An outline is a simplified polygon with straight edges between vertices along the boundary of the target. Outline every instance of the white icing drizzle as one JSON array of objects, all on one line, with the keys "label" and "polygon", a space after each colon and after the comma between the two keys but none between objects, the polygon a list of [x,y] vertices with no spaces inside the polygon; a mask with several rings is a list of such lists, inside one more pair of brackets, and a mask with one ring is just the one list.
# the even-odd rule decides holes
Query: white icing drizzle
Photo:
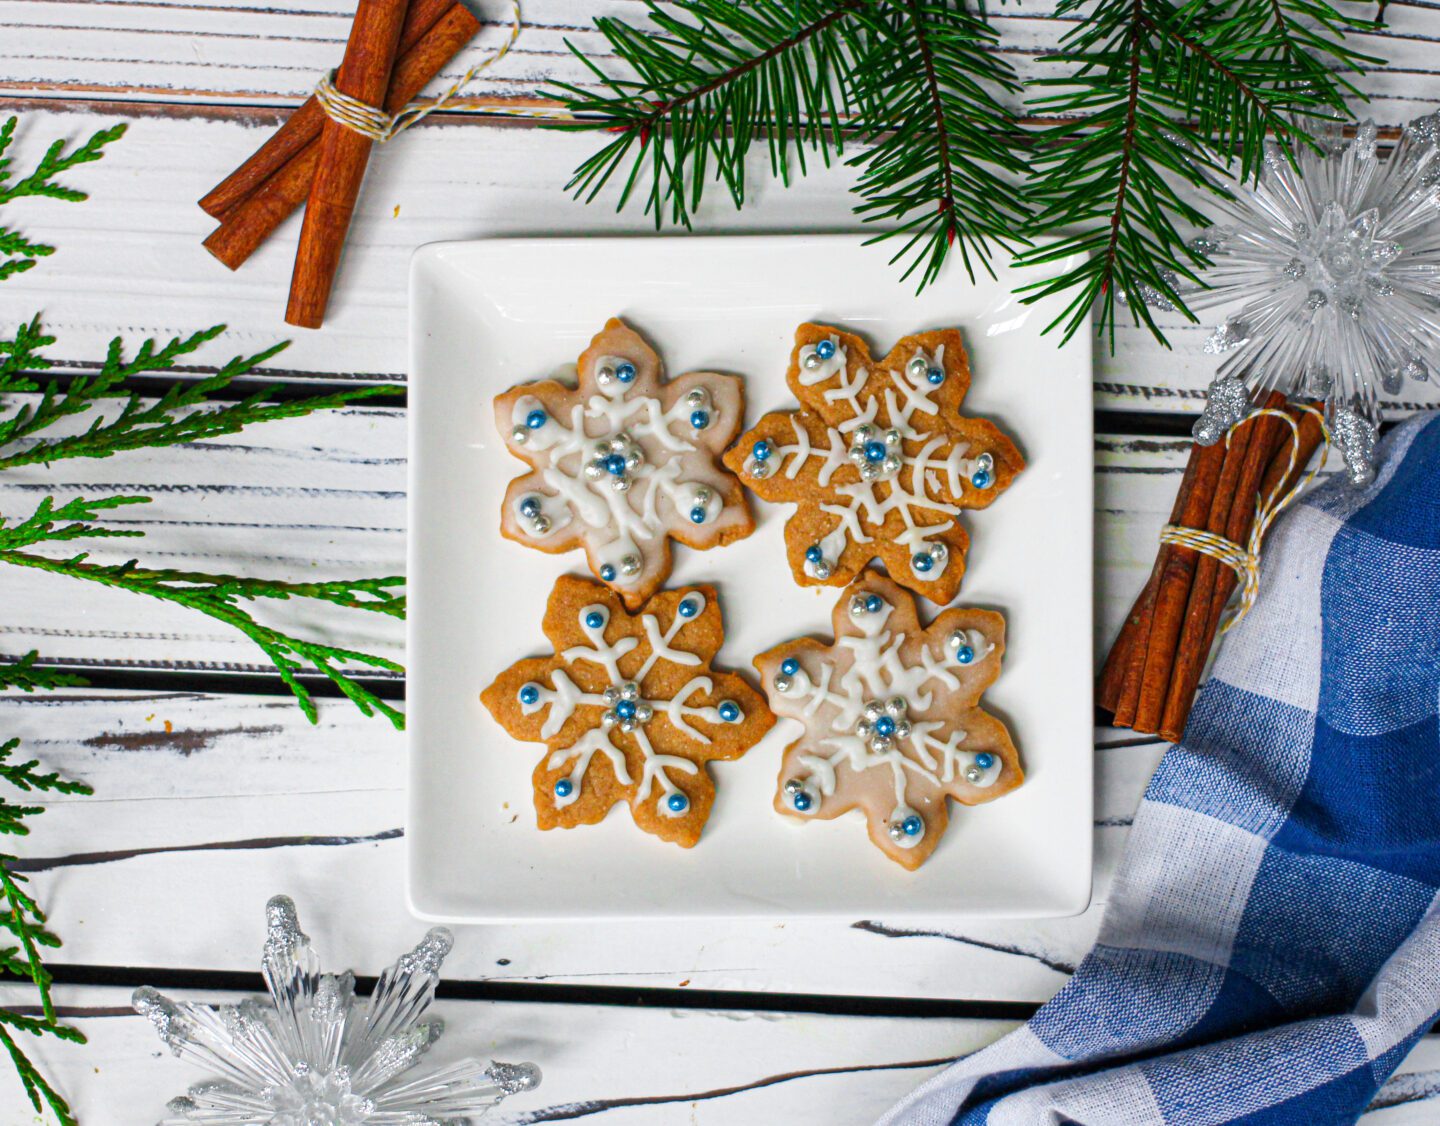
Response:
[{"label": "white icing drizzle", "polygon": [[[639,619],[651,652],[630,679],[620,674],[619,661],[642,643],[631,635],[609,642],[604,639],[610,611],[603,604],[590,604],[580,609],[577,619],[588,644],[569,646],[559,654],[569,666],[583,661],[603,667],[617,698],[629,685],[632,693],[627,700],[637,715],[630,732],[642,757],[642,771],[632,805],[647,801],[658,786],[655,809],[671,819],[684,816],[691,807],[687,797],[677,810],[670,805],[671,796],[681,793],[668,776],[669,769],[695,775],[698,765],[685,757],[657,753],[650,742],[640,715],[664,715],[676,729],[704,746],[714,741],[691,725],[691,719],[717,724],[727,723],[720,710],[728,703],[742,720],[738,706],[728,700],[716,706],[689,704],[692,695],[711,692],[714,683],[708,675],[691,678],[670,700],[643,696],[643,680],[660,660],[687,667],[702,666],[702,657],[676,643],[676,637],[689,622],[699,619],[708,602],[703,592],[687,591],[676,606],[688,604],[689,614],[676,613],[669,626],[662,631],[657,616],[647,613]],[[613,722],[587,729],[572,746],[551,752],[546,764],[551,771],[572,763],[571,770],[552,796],[558,809],[577,801],[593,756],[600,752],[610,761],[618,781],[627,787],[635,783],[627,769],[624,753],[612,740]],[[558,733],[581,705],[596,706],[611,714],[618,702],[603,693],[582,691],[562,667],[551,672],[551,687],[533,681],[521,686],[521,713],[528,716],[547,709],[540,736],[547,739]],[[523,696],[533,691],[535,699],[527,703]]]},{"label": "white icing drizzle", "polygon": [[[911,421],[918,414],[937,418],[940,406],[932,398],[941,385],[928,382],[929,371],[944,371],[944,344],[932,355],[917,347],[900,371],[886,371],[894,385],[885,387],[883,397],[890,428],[898,431],[903,443],[924,439],[920,451],[909,455],[898,449],[899,469],[876,479],[835,487],[845,504],[821,504],[819,509],[839,517],[839,522],[818,544],[822,560],[805,559],[804,572],[810,578],[827,579],[848,542],[870,543],[862,528],[862,519],[872,525],[882,524],[890,512],[901,511],[906,528],[897,540],[911,551],[911,574],[923,580],[936,578],[947,569],[951,552],[938,537],[951,526],[961,507],[940,498],[943,485],[953,497],[982,469],[993,476],[993,460],[988,453],[968,458],[969,444],[960,440],[942,457],[936,457],[949,435],[916,430]],[[849,406],[849,417],[828,429],[829,449],[817,448],[796,417],[790,418],[797,442],[775,446],[759,474],[753,457],[746,462],[745,471],[760,478],[781,471],[793,481],[810,459],[818,460],[817,483],[826,488],[837,469],[855,464],[850,458],[851,437],[863,426],[878,429],[879,395],[862,395],[870,378],[867,368],[857,368],[853,378],[847,376],[845,349],[834,335],[827,338],[836,349],[830,359],[819,359],[813,343],[800,348],[798,380],[805,388],[836,380],[821,392],[826,402],[843,402]],[[924,524],[914,518],[920,512],[948,516],[944,522]],[[876,493],[880,485],[886,486],[883,497]]]},{"label": "white icing drizzle", "polygon": [[[851,619],[861,633],[837,635],[831,653],[846,654],[851,660],[837,678],[835,661],[813,648],[797,649],[785,658],[799,667],[787,673],[783,665],[770,686],[811,724],[827,708],[821,731],[812,730],[812,743],[819,753],[798,753],[796,761],[806,774],[787,779],[787,795],[803,790],[805,806],[794,806],[800,813],[812,813],[837,790],[839,766],[859,775],[871,770],[889,770],[896,801],[889,822],[891,839],[898,848],[913,848],[925,834],[925,820],[909,802],[907,791],[912,775],[940,789],[960,777],[981,789],[995,784],[1003,770],[1000,756],[993,752],[964,750],[967,733],[947,720],[921,718],[936,702],[936,694],[957,690],[961,685],[956,669],[974,667],[995,649],[980,630],[955,630],[938,649],[930,644],[919,650],[917,664],[908,664],[899,656],[906,636],[886,627],[893,606],[879,595],[860,593],[855,601],[879,603],[876,610],[852,608]],[[964,665],[957,660],[958,646],[951,641],[958,633],[972,649],[974,658]],[[874,716],[878,705],[891,728],[882,733]]]},{"label": "white icing drizzle", "polygon": [[[702,448],[699,436],[713,429],[720,416],[713,389],[705,382],[694,382],[685,393],[667,384],[655,395],[639,390],[645,380],[637,375],[626,383],[613,373],[644,367],[643,358],[608,355],[596,358],[591,369],[598,392],[570,405],[568,418],[551,416],[537,395],[518,395],[511,410],[510,448],[530,461],[539,474],[539,487],[516,498],[510,507],[515,523],[533,539],[545,539],[578,521],[582,541],[603,581],[618,588],[636,587],[653,575],[667,532],[714,526],[726,510],[726,480],[711,462],[716,451]],[[621,473],[608,468],[612,453],[627,461]],[[698,428],[691,423],[696,409],[704,410],[705,425]],[[529,422],[537,410],[546,416],[536,427]]]}]

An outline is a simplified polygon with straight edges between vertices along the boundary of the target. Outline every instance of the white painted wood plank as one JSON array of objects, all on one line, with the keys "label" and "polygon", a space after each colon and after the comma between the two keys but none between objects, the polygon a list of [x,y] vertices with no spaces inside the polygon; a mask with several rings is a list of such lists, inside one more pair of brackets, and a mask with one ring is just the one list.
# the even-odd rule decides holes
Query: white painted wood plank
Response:
[{"label": "white painted wood plank", "polygon": [[[247,923],[277,891],[311,905],[316,941],[353,929],[358,960],[380,960],[414,927],[403,906],[403,739],[337,703],[324,705],[321,726],[310,728],[288,702],[278,698],[74,691],[48,695],[0,697],[0,735],[20,737],[27,753],[94,786],[94,797],[54,798],[31,836],[17,843],[56,930],[66,942],[56,962],[245,970],[253,961]],[[762,922],[475,927],[451,961],[452,978],[864,995],[1042,1001],[1057,989],[1094,939],[1099,909],[1071,920],[894,926],[881,917],[804,923]],[[1101,902],[1130,818],[1161,747],[1118,742],[1098,753],[1097,902]],[[762,745],[742,765],[769,771],[765,758],[779,749]],[[516,817],[533,818],[528,793],[511,796]],[[961,905],[936,903],[937,917]]]},{"label": "white painted wood plank", "polygon": [[[545,1074],[539,1089],[509,1100],[485,1120],[499,1126],[523,1126],[544,1121],[595,1119],[616,1126],[668,1126],[681,1120],[698,1126],[786,1122],[801,1126],[872,1122],[887,1106],[938,1071],[948,1059],[977,1050],[1014,1027],[1006,1022],[953,1019],[910,1019],[450,1001],[439,1001],[431,1011],[445,1020],[446,1034],[427,1058],[439,1064],[470,1055],[533,1059]],[[45,1041],[25,1045],[85,1123],[150,1122],[162,1115],[164,1102],[204,1075],[163,1048],[150,1025],[129,1011],[127,989],[62,986],[56,999],[91,1042],[84,1046]],[[1434,1122],[1440,1059],[1440,1037],[1422,1039],[1375,1102],[1378,1108],[1360,1119],[1361,1126],[1420,1126]],[[30,1122],[33,1114],[10,1073],[0,1074],[0,1110],[8,1122]],[[234,1004],[239,994],[174,991],[176,999]],[[0,991],[0,1003],[22,1003],[24,992],[11,985]],[[347,951],[321,947],[327,969]],[[380,967],[356,963],[356,968],[372,974]]]},{"label": "white painted wood plank", "polygon": [[[868,1122],[955,1055],[976,1050],[1014,1026],[1004,1022],[870,1018],[566,1005],[439,1001],[430,1011],[445,1021],[446,1034],[426,1058],[439,1066],[470,1055],[532,1060],[541,1066],[544,1078],[538,1090],[512,1098],[484,1120],[497,1126],[521,1126],[544,1121],[597,1119],[620,1126],[670,1126],[680,1120],[691,1124]],[[45,1042],[25,1045],[70,1101],[81,1122],[100,1124],[153,1122],[162,1115],[165,1101],[204,1077],[204,1072],[171,1056],[145,1021],[129,1012],[129,991],[117,988],[65,987],[56,996],[91,1042],[84,1046]],[[0,1120],[29,1123],[33,1114],[9,1072],[0,1075]],[[319,948],[326,968],[351,961],[344,941]],[[233,1004],[241,995],[174,991],[177,999]],[[7,986],[0,996],[7,1004],[24,994]],[[356,970],[374,974],[381,965],[355,961]],[[262,934],[253,923],[247,930],[257,951]],[[409,937],[413,943],[424,930],[416,927]]]},{"label": "white painted wood plank", "polygon": [[[101,4],[64,0],[5,0],[0,3],[0,25],[9,29],[0,46],[0,91],[43,96],[110,94],[142,99],[216,104],[295,103],[308,95],[318,74],[337,64],[348,30],[351,5],[329,0],[290,6],[284,11],[217,2],[157,5],[151,0],[114,0]],[[610,63],[607,44],[592,27],[595,16],[615,16],[644,26],[644,8],[630,0],[588,4],[573,0],[526,0],[524,32],[511,55],[474,81],[475,95],[503,100],[529,96],[553,79],[593,86],[593,79],[566,47],[567,38],[600,62]],[[1437,74],[1433,54],[1437,33],[1426,4],[1397,2],[1387,7],[1386,27],[1352,33],[1356,48],[1388,60],[1388,68],[1367,67],[1357,83],[1377,120],[1391,125],[1427,111],[1436,97]],[[1051,70],[1040,59],[1070,27],[1070,21],[1054,19],[1052,3],[1025,10],[1001,9],[991,14],[1006,56],[1024,81]],[[502,0],[484,0],[479,6],[487,25],[478,41],[445,70],[445,78],[455,78],[499,40],[509,15]]]},{"label": "white painted wood plank", "polygon": [[[214,223],[192,203],[253,150],[268,129],[236,119],[130,115],[130,131],[101,161],[68,176],[93,197],[81,206],[24,200],[7,208],[7,221],[61,249],[37,268],[9,281],[0,297],[0,314],[10,323],[39,310],[59,340],[52,355],[76,364],[94,363],[118,330],[137,340],[147,334],[168,337],[223,320],[233,330],[205,363],[288,339],[295,341],[275,366],[328,376],[401,379],[406,369],[406,277],[413,248],[430,241],[535,233],[647,234],[654,227],[638,209],[616,214],[604,200],[586,207],[569,199],[562,186],[596,141],[583,135],[492,125],[426,124],[374,155],[324,333],[306,332],[282,323],[299,223],[295,216],[238,272],[231,274],[199,245]],[[1169,352],[1142,330],[1122,328],[1112,356],[1104,345],[1096,352],[1096,405],[1105,408],[1197,412],[1215,362],[1201,350],[1208,328],[1183,326],[1174,318]],[[712,194],[696,219],[698,232],[805,232],[854,229],[849,168],[816,169],[787,189],[776,184],[759,161],[751,170],[752,200],[738,213],[720,194]],[[81,137],[117,119],[112,113],[25,112],[17,167],[56,136]],[[1440,387],[1411,384],[1392,414],[1440,401]],[[900,277],[877,248],[873,268]]]}]

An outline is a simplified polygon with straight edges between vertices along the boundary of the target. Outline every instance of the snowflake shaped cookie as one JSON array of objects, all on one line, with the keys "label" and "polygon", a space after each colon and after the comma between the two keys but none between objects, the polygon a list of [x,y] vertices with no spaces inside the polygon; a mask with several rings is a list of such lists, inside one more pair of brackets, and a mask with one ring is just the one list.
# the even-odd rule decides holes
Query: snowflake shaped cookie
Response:
[{"label": "snowflake shaped cookie", "polygon": [[801,409],[768,413],[725,456],[725,464],[764,500],[798,506],[784,529],[790,566],[800,585],[847,585],[877,556],[895,581],[943,606],[954,598],[962,580],[969,537],[960,520],[961,510],[988,507],[1024,467],[1024,459],[1010,439],[991,422],[959,414],[970,380],[968,361],[957,329],[923,332],[903,338],[882,361],[873,361],[863,339],[836,328],[807,323],[798,328],[787,379]]},{"label": "snowflake shaped cookie", "polygon": [[660,357],[634,330],[613,317],[578,359],[576,387],[553,379],[513,387],[495,399],[495,419],[509,450],[532,468],[507,487],[500,529],[506,538],[553,554],[583,547],[593,574],[617,591],[633,610],[661,586],[671,570],[670,538],[700,550],[747,537],[755,527],[741,485],[718,465],[719,455],[739,430],[743,417],[743,393],[739,377],[695,371],[663,383]]},{"label": "snowflake shaped cookie", "polygon": [[1018,787],[1024,779],[1018,754],[1004,725],[978,706],[982,694],[998,677],[1004,648],[1004,619],[995,612],[962,607],[943,611],[927,629],[919,627],[914,598],[885,577],[869,571],[843,594],[833,613],[834,643],[799,638],[760,655],[754,662],[775,715],[800,721],[806,730],[784,753],[775,804],[778,811],[802,819],[831,819],[857,807],[866,814],[871,840],[890,858],[912,871],[935,850],[948,823],[947,796],[967,805],[992,800]]},{"label": "snowflake shaped cookie", "polygon": [[723,642],[723,623],[715,589],[702,585],[659,594],[637,615],[626,613],[617,594],[590,580],[567,576],[560,578],[550,595],[542,627],[555,649],[555,656],[522,660],[502,673],[480,698],[497,721],[516,739],[544,742],[550,750],[533,771],[534,797],[540,829],[598,823],[618,801],[626,801],[638,827],[688,848],[697,842],[715,799],[715,789],[705,763],[740,758],[775,722],[762,697],[737,674],[713,670],[710,663]]}]

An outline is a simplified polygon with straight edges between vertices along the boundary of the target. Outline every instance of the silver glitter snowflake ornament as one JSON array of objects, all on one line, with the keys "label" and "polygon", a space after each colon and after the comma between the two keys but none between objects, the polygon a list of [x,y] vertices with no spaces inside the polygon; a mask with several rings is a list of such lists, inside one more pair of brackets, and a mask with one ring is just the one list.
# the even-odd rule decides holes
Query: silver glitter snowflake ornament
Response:
[{"label": "silver glitter snowflake ornament", "polygon": [[135,991],[133,1003],[175,1055],[195,1061],[220,1077],[196,1084],[167,1105],[171,1114],[159,1126],[205,1123],[209,1126],[463,1126],[509,1095],[537,1087],[541,1072],[532,1064],[482,1063],[472,1058],[415,1075],[409,1071],[444,1032],[442,1021],[420,1019],[434,998],[441,963],[454,943],[448,930],[433,928],[416,948],[383,972],[368,1003],[356,1000],[353,973],[323,974],[308,937],[300,931],[294,903],[279,895],[267,904],[268,934],[261,965],[273,1004],[250,1000],[234,1006],[212,1006],[173,1001],[147,986]]},{"label": "silver glitter snowflake ornament", "polygon": [[[1207,445],[1219,440],[1232,418],[1236,380],[1253,396],[1277,389],[1291,396],[1324,398],[1334,440],[1343,452],[1350,480],[1360,486],[1372,480],[1379,392],[1398,393],[1406,379],[1425,381],[1440,364],[1440,113],[1411,122],[1388,157],[1378,155],[1374,123],[1359,126],[1352,140],[1333,132],[1318,147],[1299,146],[1293,161],[1274,143],[1269,144],[1260,181],[1233,189],[1234,199],[1218,205],[1224,217],[1192,244],[1212,260],[1203,277],[1209,288],[1176,286],[1193,307],[1241,304],[1210,337],[1205,351],[1225,354],[1205,417],[1197,425],[1196,439]],[[1216,388],[1227,398],[1216,406]]]}]

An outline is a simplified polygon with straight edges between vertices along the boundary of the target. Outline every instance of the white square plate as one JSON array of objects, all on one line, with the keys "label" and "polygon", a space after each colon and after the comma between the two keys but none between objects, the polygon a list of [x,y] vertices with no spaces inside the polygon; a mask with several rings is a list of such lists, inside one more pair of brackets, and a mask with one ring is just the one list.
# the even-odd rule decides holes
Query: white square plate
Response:
[{"label": "white square plate", "polygon": [[[1081,912],[1090,895],[1092,824],[1092,411],[1090,336],[1082,331],[1063,349],[1042,332],[1059,304],[1020,305],[1011,289],[1037,275],[997,266],[998,278],[971,284],[957,264],[917,297],[879,250],[853,235],[618,239],[517,239],[429,245],[414,256],[411,279],[408,703],[410,770],[407,883],[411,910],[424,918],[454,922],[701,916],[1045,916]],[[973,380],[964,411],[995,419],[1025,452],[1029,467],[991,509],[966,515],[972,542],[960,603],[1001,610],[1009,623],[1004,669],[984,704],[1008,724],[1028,775],[1019,791],[973,809],[955,805],[946,838],[920,871],[908,874],[870,844],[858,811],[832,822],[797,824],[770,807],[781,751],[799,730],[783,720],[739,761],[712,765],[718,800],[698,846],[686,851],[639,832],[622,806],[599,825],[541,833],[535,824],[530,777],[545,748],[508,738],[479,703],[478,693],[517,658],[549,652],[539,624],[550,588],[561,573],[588,574],[581,552],[551,557],[503,539],[497,531],[504,488],[524,468],[499,441],[490,412],[494,394],[574,360],[610,316],[621,316],[658,348],[669,376],[700,368],[744,375],[748,426],[766,410],[794,404],[784,379],[795,327],[806,320],[835,323],[867,336],[877,356],[908,332],[959,325],[970,351]],[[705,580],[719,586],[727,634],[717,665],[753,675],[752,655],[794,636],[828,634],[838,589],[800,589],[786,566],[781,529],[791,510],[751,499],[758,531],[740,543],[700,553],[677,545],[671,587]]]}]

